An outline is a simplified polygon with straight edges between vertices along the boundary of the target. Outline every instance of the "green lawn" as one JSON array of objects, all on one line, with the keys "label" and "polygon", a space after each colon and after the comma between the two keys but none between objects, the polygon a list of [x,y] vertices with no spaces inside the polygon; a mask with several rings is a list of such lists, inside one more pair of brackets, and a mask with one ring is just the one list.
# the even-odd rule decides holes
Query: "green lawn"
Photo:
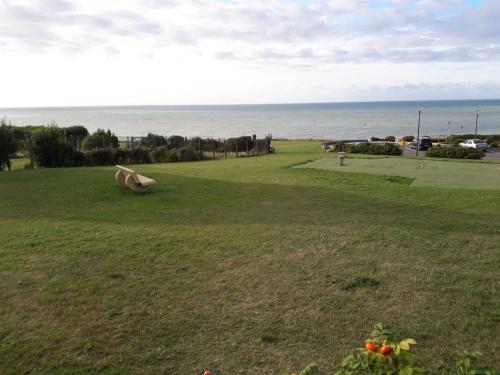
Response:
[{"label": "green lawn", "polygon": [[412,179],[412,186],[422,186],[450,188],[489,189],[500,190],[500,163],[447,160],[439,160],[393,157],[378,157],[374,158],[358,157],[349,157],[345,162],[345,166],[340,166],[335,156],[326,158],[321,158],[306,164],[300,165],[296,168],[309,168],[347,172],[376,174],[388,176],[398,176]]},{"label": "green lawn", "polygon": [[[149,194],[136,195],[116,185],[112,167],[28,170],[0,173],[0,374],[34,373],[39,374],[97,373],[194,374],[204,366],[217,370],[216,374],[279,374],[280,369],[297,369],[314,360],[327,375],[350,349],[362,343],[376,322],[391,324],[403,335],[418,339],[417,349],[426,361],[436,356],[448,357],[455,345],[485,352],[484,365],[500,367],[500,297],[500,191],[416,187],[379,175],[295,168],[291,166],[324,157],[317,142],[276,142],[277,155],[211,161],[136,166],[138,171],[159,181]],[[380,285],[343,288],[358,276],[380,281]]]}]

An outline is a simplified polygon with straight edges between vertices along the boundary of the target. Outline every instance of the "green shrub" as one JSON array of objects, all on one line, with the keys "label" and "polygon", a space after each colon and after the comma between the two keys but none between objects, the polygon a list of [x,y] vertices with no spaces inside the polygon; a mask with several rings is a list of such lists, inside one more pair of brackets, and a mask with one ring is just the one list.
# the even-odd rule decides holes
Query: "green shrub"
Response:
[{"label": "green shrub", "polygon": [[144,148],[128,149],[121,149],[113,148],[111,149],[102,149],[89,151],[85,153],[85,165],[92,166],[114,165],[119,164],[144,164],[151,163],[150,155],[148,150]]},{"label": "green shrub", "polygon": [[109,130],[106,131],[102,129],[98,129],[97,131],[93,133],[89,136],[84,139],[82,146],[84,150],[95,150],[109,148],[118,148],[119,144],[118,137],[113,133]]},{"label": "green shrub", "polygon": [[248,136],[241,136],[243,137],[234,138],[230,138],[226,140],[226,146],[228,151],[235,151],[237,146],[237,148],[239,152],[243,152],[247,150],[247,145],[249,151],[253,149],[256,145],[256,143],[254,142],[252,137]]},{"label": "green shrub", "polygon": [[83,126],[79,125],[74,125],[76,126],[72,126],[64,128],[65,134],[68,136],[74,136],[85,137],[89,135],[89,133],[87,129]]},{"label": "green shrub", "polygon": [[140,143],[141,147],[150,148],[148,149],[153,149],[160,146],[165,146],[167,143],[167,139],[163,136],[157,134],[149,133],[148,133],[146,137],[142,139]]},{"label": "green shrub", "polygon": [[171,135],[173,136],[168,137],[168,148],[171,149],[180,148],[184,147],[185,143],[185,138],[181,136],[175,135]]},{"label": "green shrub", "polygon": [[70,144],[75,148],[79,147],[83,141],[89,134],[88,130],[83,126],[76,125],[78,126],[72,126],[64,128],[66,139],[66,141]]},{"label": "green shrub", "polygon": [[443,158],[469,159],[482,159],[485,155],[484,151],[476,149],[471,148],[459,147],[442,147],[438,146],[436,147],[432,147],[426,151],[426,156],[430,157]]},{"label": "green shrub", "polygon": [[65,133],[64,129],[52,126],[37,129],[33,133],[33,146],[34,158],[40,167],[64,167],[81,166],[84,161],[84,154],[73,149],[70,145],[66,143]]},{"label": "green shrub", "polygon": [[0,125],[0,170],[6,167],[10,170],[11,168],[10,158],[16,153],[19,148],[19,143],[16,138],[13,130],[11,126],[6,125],[4,121]]},{"label": "green shrub", "polygon": [[333,151],[340,151],[352,153],[366,154],[377,155],[389,155],[398,156],[402,155],[402,150],[398,145],[391,143],[379,144],[371,143],[349,144],[342,143],[338,143],[334,146]]},{"label": "green shrub", "polygon": [[150,152],[150,158],[152,162],[157,163],[175,162],[188,161],[195,161],[207,159],[203,152],[200,154],[198,150],[193,148],[192,146],[188,146],[188,148],[174,149],[167,149],[166,147],[162,146]]},{"label": "green shrub", "polygon": [[[464,351],[458,352],[454,357],[454,363],[450,365],[443,361],[437,361],[437,371],[426,367],[427,363],[422,363],[413,351],[413,347],[418,343],[412,338],[398,339],[391,328],[378,323],[375,327],[369,338],[365,341],[364,346],[356,349],[341,362],[339,370],[334,375],[427,375],[435,373],[445,375],[498,375],[500,371],[490,368],[478,367],[476,363],[482,353]],[[301,375],[318,373],[318,368],[315,363],[312,363],[298,374]],[[281,375],[291,375],[286,371],[282,371]]]}]

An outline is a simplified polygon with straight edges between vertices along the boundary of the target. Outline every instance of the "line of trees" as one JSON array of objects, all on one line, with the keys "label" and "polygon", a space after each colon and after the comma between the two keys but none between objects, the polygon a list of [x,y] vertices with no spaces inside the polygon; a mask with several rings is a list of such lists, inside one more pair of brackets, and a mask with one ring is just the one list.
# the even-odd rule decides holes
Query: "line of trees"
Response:
[{"label": "line of trees", "polygon": [[30,167],[63,167],[126,164],[134,164],[201,160],[209,158],[214,158],[219,154],[251,155],[263,154],[273,151],[270,136],[263,139],[248,136],[226,139],[206,139],[198,137],[188,138],[176,135],[168,137],[151,133],[144,137],[130,137],[125,141],[120,142],[119,138],[109,130],[99,129],[90,134],[84,126],[75,126],[63,128],[53,124],[48,126],[26,127],[15,127],[3,120],[0,126],[0,170],[6,168],[11,169],[10,159],[20,152],[30,157]]}]

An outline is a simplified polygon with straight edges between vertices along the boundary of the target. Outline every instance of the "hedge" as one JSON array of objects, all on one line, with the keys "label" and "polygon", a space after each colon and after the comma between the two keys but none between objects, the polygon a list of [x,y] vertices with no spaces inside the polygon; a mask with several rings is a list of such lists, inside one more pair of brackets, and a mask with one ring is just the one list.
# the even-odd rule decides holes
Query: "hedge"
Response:
[{"label": "hedge", "polygon": [[482,159],[485,155],[484,151],[472,148],[458,147],[442,147],[438,146],[436,147],[432,147],[426,151],[426,157],[446,158],[467,159]]},{"label": "hedge", "polygon": [[207,159],[205,155],[202,151],[201,154],[198,150],[191,146],[186,148],[178,149],[168,149],[164,146],[161,146],[150,152],[149,156],[151,161],[155,163],[177,162],[184,161],[195,161]]},{"label": "hedge", "polygon": [[376,155],[387,155],[398,156],[402,155],[403,151],[398,145],[391,143],[380,144],[370,143],[349,144],[337,143],[334,148],[334,151],[343,151],[351,153],[367,154]]},{"label": "hedge", "polygon": [[122,164],[144,164],[152,162],[148,150],[144,148],[128,149],[118,149],[113,148],[109,149],[102,149],[85,152],[84,165],[91,166],[98,166]]}]

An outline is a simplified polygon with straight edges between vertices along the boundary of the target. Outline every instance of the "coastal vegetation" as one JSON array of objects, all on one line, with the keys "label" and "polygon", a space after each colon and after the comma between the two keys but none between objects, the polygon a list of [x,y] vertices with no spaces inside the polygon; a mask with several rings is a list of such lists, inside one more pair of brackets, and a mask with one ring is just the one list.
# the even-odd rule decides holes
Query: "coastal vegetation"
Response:
[{"label": "coastal vegetation", "polygon": [[6,168],[11,171],[11,159],[19,148],[19,143],[14,132],[12,128],[8,126],[4,123],[0,123],[0,171]]},{"label": "coastal vegetation", "polygon": [[481,159],[485,156],[485,151],[479,149],[459,147],[455,146],[451,147],[442,147],[438,145],[428,149],[425,155],[428,157],[444,158],[465,159]]},{"label": "coastal vegetation", "polygon": [[29,160],[24,166],[28,168],[41,167],[49,168],[62,167],[95,166],[122,164],[137,164],[188,161],[196,161],[214,158],[221,153],[226,157],[232,154],[239,156],[261,155],[272,151],[271,136],[267,136],[263,139],[247,136],[225,139],[205,139],[198,137],[188,138],[177,135],[165,136],[150,133],[144,137],[127,137],[122,143],[117,136],[109,130],[99,129],[90,134],[84,126],[58,127],[55,123],[47,126],[25,127],[15,127],[2,120],[0,131],[0,170],[6,167],[11,170],[11,160],[19,152]]},{"label": "coastal vegetation", "polygon": [[[391,174],[350,173],[343,171],[291,167],[325,157],[319,142],[273,142],[277,153],[255,158],[223,158],[195,163],[137,164],[133,169],[158,181],[147,194],[137,195],[115,184],[113,167],[73,168],[43,168],[0,173],[0,301],[0,373],[139,373],[196,374],[208,369],[214,374],[279,374],[280,370],[304,368],[314,360],[323,375],[337,371],[352,347],[363,346],[368,329],[380,321],[392,325],[397,336],[415,338],[419,361],[432,371],[438,371],[437,357],[449,364],[456,347],[483,352],[481,366],[500,367],[498,332],[499,313],[498,298],[500,260],[498,256],[500,195],[498,187],[464,189],[458,179],[452,188],[411,184],[411,179],[397,179],[406,158],[374,156],[368,159],[355,155],[355,160],[392,160]],[[413,159],[419,164],[458,165],[465,176],[475,172],[467,167],[493,166],[496,172],[498,164],[473,161],[436,161]],[[331,163],[338,164],[332,155],[325,154]]]},{"label": "coastal vegetation", "polygon": [[393,143],[386,142],[382,144],[374,143],[344,143],[340,142],[335,144],[333,151],[341,151],[356,154],[386,155],[399,156],[403,154],[401,147]]}]

